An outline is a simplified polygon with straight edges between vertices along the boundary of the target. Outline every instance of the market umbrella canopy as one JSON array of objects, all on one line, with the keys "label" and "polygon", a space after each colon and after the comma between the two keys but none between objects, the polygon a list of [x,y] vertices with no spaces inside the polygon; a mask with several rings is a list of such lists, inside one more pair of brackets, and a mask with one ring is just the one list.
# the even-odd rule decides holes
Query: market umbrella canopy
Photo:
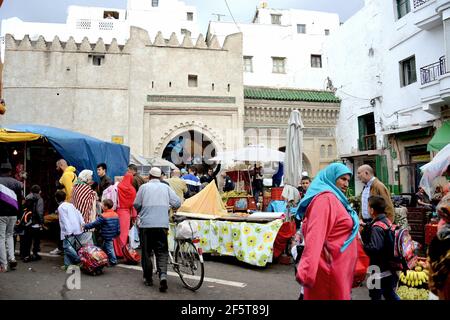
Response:
[{"label": "market umbrella canopy", "polygon": [[178,210],[178,213],[194,213],[210,215],[221,216],[227,215],[227,211],[222,200],[222,198],[218,190],[214,180],[204,188],[204,189],[192,197],[184,201],[182,205]]},{"label": "market umbrella canopy", "polygon": [[270,149],[265,147],[261,145],[250,145],[244,148],[236,150],[232,158],[236,161],[260,162],[283,162],[285,157],[284,153],[277,150]]},{"label": "market umbrella canopy", "polygon": [[450,120],[445,122],[444,122],[441,127],[437,129],[433,137],[430,141],[427,146],[427,151],[438,151],[445,147],[446,145],[450,143]]},{"label": "market umbrella canopy", "polygon": [[33,133],[45,137],[56,150],[69,164],[74,166],[79,171],[86,169],[93,170],[96,181],[99,179],[95,169],[98,164],[103,162],[108,165],[108,175],[112,177],[119,176],[123,176],[126,171],[129,163],[130,153],[130,148],[124,145],[112,143],[97,139],[93,137],[76,132],[54,127],[40,125],[26,124],[8,126],[7,130],[29,133]]},{"label": "market umbrella canopy", "polygon": [[145,158],[152,167],[156,166],[157,167],[170,167],[171,170],[177,169],[176,165],[169,161],[158,157],[151,157],[149,158]]},{"label": "market umbrella canopy", "polygon": [[422,171],[422,177],[420,181],[420,185],[425,191],[431,199],[434,190],[432,190],[433,180],[437,177],[441,176],[447,169],[450,164],[450,143],[448,143],[442,150],[438,152],[431,162],[427,163],[419,169]]},{"label": "market umbrella canopy", "polygon": [[42,137],[40,134],[38,134],[23,132],[13,131],[15,130],[0,129],[0,142],[6,142],[4,143],[15,142],[22,142],[33,141],[38,139]]},{"label": "market umbrella canopy", "polygon": [[297,187],[301,178],[302,166],[302,158],[303,130],[304,126],[302,121],[300,112],[297,110],[292,110],[288,124],[286,143],[286,150],[284,164],[284,186],[282,194],[282,197],[290,201],[296,203],[301,199]]}]

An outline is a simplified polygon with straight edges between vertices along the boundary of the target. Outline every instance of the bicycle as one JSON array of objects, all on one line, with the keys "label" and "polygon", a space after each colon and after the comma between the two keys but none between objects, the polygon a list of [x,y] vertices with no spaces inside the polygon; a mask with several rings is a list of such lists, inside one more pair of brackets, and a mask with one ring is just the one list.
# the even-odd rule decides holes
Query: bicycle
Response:
[{"label": "bicycle", "polygon": [[[202,248],[199,247],[200,240],[198,237],[191,239],[182,239],[175,236],[174,243],[174,255],[169,250],[169,257],[168,262],[179,276],[185,287],[193,291],[199,290],[204,280],[204,264]],[[187,219],[186,217],[178,216],[173,215],[173,220],[176,226],[183,221]],[[154,272],[156,273],[156,259],[154,254],[153,259]]]}]

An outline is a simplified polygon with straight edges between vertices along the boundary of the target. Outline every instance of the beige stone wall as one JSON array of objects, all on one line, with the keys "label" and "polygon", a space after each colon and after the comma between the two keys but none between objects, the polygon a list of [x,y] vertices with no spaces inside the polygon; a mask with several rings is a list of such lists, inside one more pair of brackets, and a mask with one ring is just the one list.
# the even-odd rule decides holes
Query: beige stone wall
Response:
[{"label": "beige stone wall", "polygon": [[[335,131],[337,119],[339,112],[339,104],[331,103],[316,103],[284,101],[258,100],[246,99],[245,104],[245,144],[252,143],[262,144],[270,148],[276,149],[286,146],[286,134],[288,119],[291,111],[295,109],[299,110],[302,116],[302,120],[305,126],[304,131],[303,151],[304,157],[304,171],[307,171],[309,175],[315,176],[319,170],[325,167],[337,158],[336,148]],[[325,148],[325,154],[321,157],[321,148],[322,144]],[[328,156],[328,146],[331,146],[331,154]]]},{"label": "beige stone wall", "polygon": [[[213,141],[219,150],[233,147],[235,143],[242,145],[243,113],[242,34],[229,35],[223,46],[219,46],[215,37],[205,40],[201,35],[195,44],[187,37],[181,42],[174,35],[168,40],[163,39],[160,33],[152,42],[144,29],[132,27],[129,40],[125,46],[118,46],[115,41],[105,45],[101,39],[95,44],[90,44],[85,38],[81,44],[70,40],[62,44],[57,37],[51,42],[46,42],[44,38],[31,42],[27,36],[21,40],[16,40],[9,35],[6,36],[6,46],[4,76],[4,93],[9,105],[8,112],[0,121],[3,126],[19,123],[41,124],[63,128],[87,134],[108,141],[115,135],[123,136],[125,144],[130,146],[132,153],[146,156],[161,155],[165,145],[181,130],[200,130]],[[197,75],[198,87],[188,86],[188,75]],[[103,56],[100,67],[93,64],[92,55]]]}]

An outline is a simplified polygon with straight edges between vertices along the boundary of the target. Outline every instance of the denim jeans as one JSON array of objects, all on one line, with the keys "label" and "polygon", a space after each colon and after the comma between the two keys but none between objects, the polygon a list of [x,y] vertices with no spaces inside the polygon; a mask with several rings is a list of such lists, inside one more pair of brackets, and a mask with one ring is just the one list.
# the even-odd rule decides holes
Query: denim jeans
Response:
[{"label": "denim jeans", "polygon": [[14,237],[13,239],[14,231],[14,227],[17,220],[17,216],[1,216],[0,219],[0,266],[6,267],[9,261],[15,260],[14,249],[15,251],[14,244]]},{"label": "denim jeans", "polygon": [[69,237],[67,237],[63,240],[64,256],[64,265],[67,266],[80,263],[80,259],[75,248],[77,248],[77,244],[73,235]]},{"label": "denim jeans", "polygon": [[72,264],[80,264],[80,259],[77,252],[80,248],[80,244],[82,245],[93,244],[92,240],[92,236],[91,232],[86,232],[76,236],[79,241],[76,241],[74,236],[70,236],[66,237],[63,241],[64,255],[64,266],[68,266]]},{"label": "denim jeans", "polygon": [[372,300],[381,300],[381,297],[384,296],[385,300],[400,300],[400,298],[395,292],[399,278],[396,274],[386,277],[382,278],[381,281],[381,288],[379,289],[373,289],[369,290],[369,296],[370,296]]},{"label": "denim jeans", "polygon": [[108,240],[110,241],[105,240],[103,244],[103,249],[108,256],[109,262],[109,263],[113,265],[117,264],[117,259],[115,255],[113,243],[113,240]]}]

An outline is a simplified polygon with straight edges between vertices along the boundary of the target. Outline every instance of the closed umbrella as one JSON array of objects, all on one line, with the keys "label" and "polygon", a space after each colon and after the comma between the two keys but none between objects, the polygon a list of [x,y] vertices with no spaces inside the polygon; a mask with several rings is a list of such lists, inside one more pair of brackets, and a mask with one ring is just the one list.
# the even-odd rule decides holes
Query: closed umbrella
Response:
[{"label": "closed umbrella", "polygon": [[281,196],[291,203],[296,203],[301,199],[297,187],[301,177],[302,167],[302,155],[303,133],[302,131],[304,127],[301,118],[300,112],[297,110],[292,110],[288,124],[286,143],[286,149],[284,163],[284,188]]}]

